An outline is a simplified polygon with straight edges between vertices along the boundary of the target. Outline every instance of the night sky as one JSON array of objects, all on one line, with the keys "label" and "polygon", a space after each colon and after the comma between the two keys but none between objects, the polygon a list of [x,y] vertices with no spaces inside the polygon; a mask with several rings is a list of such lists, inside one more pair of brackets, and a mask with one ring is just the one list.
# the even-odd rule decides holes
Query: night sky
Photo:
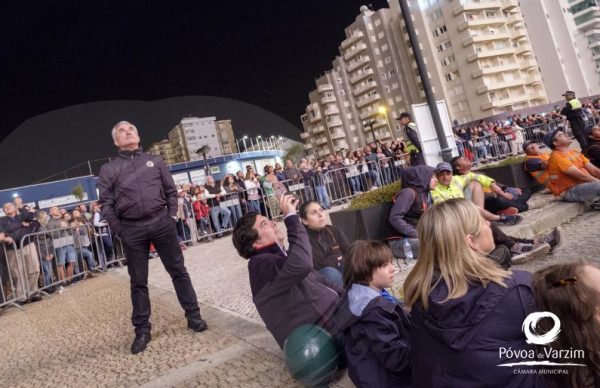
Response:
[{"label": "night sky", "polygon": [[[115,152],[110,137],[106,135],[114,123],[121,119],[130,119],[139,125],[145,145],[161,138],[185,115],[215,115],[219,118],[232,118],[236,134],[281,134],[298,138],[299,118],[308,102],[307,95],[314,86],[314,80],[328,69],[344,36],[344,29],[358,16],[360,5],[371,4],[377,9],[387,5],[386,1],[324,0],[232,1],[135,1],[19,1],[5,0],[0,2],[0,131],[2,163],[0,188],[31,183],[57,171],[88,159],[101,158]],[[174,103],[179,96],[211,96],[215,98]],[[116,100],[130,102],[93,104],[88,103]],[[166,100],[165,107],[157,100]]]}]

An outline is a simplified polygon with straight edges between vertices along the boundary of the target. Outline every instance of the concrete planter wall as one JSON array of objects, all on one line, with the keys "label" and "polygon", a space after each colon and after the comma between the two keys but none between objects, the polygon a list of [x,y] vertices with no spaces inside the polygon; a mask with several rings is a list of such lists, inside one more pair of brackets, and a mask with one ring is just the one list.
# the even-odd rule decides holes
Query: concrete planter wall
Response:
[{"label": "concrete planter wall", "polygon": [[392,205],[391,203],[385,203],[363,209],[355,210],[347,209],[330,213],[330,217],[333,225],[344,233],[351,242],[357,240],[383,240],[391,233],[391,227],[387,221]]},{"label": "concrete planter wall", "polygon": [[524,170],[522,162],[497,167],[493,167],[477,170],[480,172],[494,179],[499,183],[513,187],[527,187],[533,189],[538,189],[540,186],[536,180],[528,173]]}]

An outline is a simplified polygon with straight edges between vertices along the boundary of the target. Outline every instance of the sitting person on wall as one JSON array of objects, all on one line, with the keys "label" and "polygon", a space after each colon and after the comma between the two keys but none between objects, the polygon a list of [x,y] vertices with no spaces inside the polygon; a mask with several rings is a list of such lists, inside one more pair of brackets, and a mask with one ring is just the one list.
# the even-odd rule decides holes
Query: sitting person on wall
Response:
[{"label": "sitting person on wall", "polygon": [[340,302],[335,318],[335,325],[344,336],[345,352],[348,365],[348,373],[353,383],[358,387],[410,387],[411,346],[410,341],[410,321],[402,306],[385,288],[390,288],[394,281],[393,254],[384,243],[375,241],[356,241],[350,248],[347,264],[344,268],[344,283],[348,290]]},{"label": "sitting person on wall", "polygon": [[339,230],[333,226],[327,224],[327,218],[322,206],[316,201],[309,201],[303,203],[300,207],[299,212],[300,218],[306,229],[312,249],[313,265],[313,269],[326,278],[338,284],[343,287],[342,273],[344,265],[343,258],[347,253],[350,245],[345,235]]},{"label": "sitting person on wall", "polygon": [[484,208],[485,198],[483,187],[491,187],[490,181],[494,184],[492,179],[480,174],[454,175],[452,165],[446,162],[441,162],[436,166],[435,171],[437,182],[431,191],[431,195],[434,203],[439,203],[450,199],[461,198],[465,198],[472,201],[478,208],[483,217],[488,221],[511,225],[517,224],[522,221],[522,217],[514,214],[507,214],[497,215],[492,213]]},{"label": "sitting person on wall", "polygon": [[248,269],[253,301],[267,328],[282,349],[287,337],[294,329],[303,324],[315,324],[331,332],[332,328],[331,323],[340,296],[344,289],[329,281],[313,270],[312,250],[307,233],[296,212],[297,202],[294,195],[281,195],[277,208],[283,212],[289,245],[289,251],[285,251],[283,244],[285,237],[283,230],[279,229],[276,222],[254,212],[243,215],[234,228],[232,241],[240,256],[249,260]]},{"label": "sitting person on wall", "polygon": [[600,125],[594,125],[591,129],[590,133],[588,136],[588,145],[586,150],[586,154],[592,164],[600,169]]},{"label": "sitting person on wall", "polygon": [[525,154],[524,170],[528,172],[539,184],[546,188],[547,188],[550,182],[550,178],[547,170],[550,153],[541,152],[537,143],[533,141],[526,141],[523,145],[523,149],[526,155]]},{"label": "sitting person on wall", "polygon": [[561,197],[564,201],[571,202],[582,202],[589,206],[595,210],[600,210],[600,169],[592,164],[581,152],[569,148],[572,141],[562,130],[556,129],[544,135],[543,141],[552,151],[548,164],[548,172],[550,175],[550,181],[549,188],[554,195]]},{"label": "sitting person on wall", "polygon": [[528,188],[516,188],[498,184],[495,180],[479,172],[476,173],[472,171],[472,163],[467,159],[463,157],[454,157],[450,163],[452,166],[454,175],[467,177],[472,181],[477,180],[489,194],[485,194],[484,208],[492,213],[501,215],[504,214],[515,214],[518,212],[523,212],[529,209],[527,202],[532,195],[532,191]]},{"label": "sitting person on wall", "polygon": [[[481,217],[479,210],[469,201],[462,199],[454,199],[433,206],[424,214],[418,226],[418,233],[421,239],[420,257],[404,283],[405,306],[410,311],[411,325],[410,333],[412,362],[411,380],[414,387],[479,387],[484,386],[507,387],[542,387],[542,376],[527,373],[515,374],[512,368],[497,366],[503,364],[533,361],[525,356],[535,352],[534,346],[528,344],[521,325],[530,312],[537,311],[531,285],[531,274],[523,271],[508,271],[501,268],[486,257],[494,248],[490,223]],[[501,350],[511,348],[510,354]]]},{"label": "sitting person on wall", "polygon": [[[417,225],[425,210],[432,206],[431,197],[428,190],[435,187],[437,183],[433,168],[426,166],[405,168],[402,178],[402,189],[396,194],[388,220],[396,234],[388,238],[388,243],[395,257],[404,259],[403,239],[408,238],[414,257],[418,258],[419,241],[417,234]],[[546,235],[529,239],[518,238],[507,235],[496,225],[492,222],[491,227],[496,248],[489,256],[505,268],[509,268],[514,263],[525,262],[553,251],[560,242],[560,232],[556,229]]]},{"label": "sitting person on wall", "polygon": [[[552,312],[558,317],[561,323],[561,329],[556,340],[546,346],[552,351],[558,351],[564,354],[569,354],[569,350],[577,349],[583,351],[583,358],[566,358],[552,361],[556,362],[584,364],[586,367],[576,366],[564,366],[567,373],[546,375],[546,381],[550,387],[600,387],[600,270],[596,265],[580,261],[570,263],[556,264],[537,271],[533,278],[533,288],[536,299],[541,310]],[[543,325],[548,323],[540,320],[541,328],[544,332],[552,328]]]}]

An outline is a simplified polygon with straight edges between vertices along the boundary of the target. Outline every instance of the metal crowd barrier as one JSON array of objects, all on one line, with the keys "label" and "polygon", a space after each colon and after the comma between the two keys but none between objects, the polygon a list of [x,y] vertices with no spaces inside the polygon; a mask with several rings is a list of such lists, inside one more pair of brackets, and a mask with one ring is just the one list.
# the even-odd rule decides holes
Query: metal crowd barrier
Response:
[{"label": "metal crowd barrier", "polygon": [[26,290],[25,285],[22,281],[24,277],[23,269],[20,261],[18,258],[18,250],[14,241],[11,243],[5,242],[0,244],[0,307],[11,306],[22,309],[18,302],[26,300]]}]

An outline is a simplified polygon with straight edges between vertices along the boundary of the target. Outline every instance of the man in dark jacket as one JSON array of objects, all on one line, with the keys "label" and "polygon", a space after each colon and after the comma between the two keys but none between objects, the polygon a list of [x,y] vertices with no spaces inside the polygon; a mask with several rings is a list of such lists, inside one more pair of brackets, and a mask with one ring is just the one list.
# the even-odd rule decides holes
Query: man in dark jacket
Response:
[{"label": "man in dark jacket", "polygon": [[569,122],[571,130],[576,139],[579,143],[582,151],[585,151],[587,147],[587,140],[585,134],[585,123],[582,106],[581,102],[577,99],[574,91],[567,90],[562,96],[565,97],[566,103],[560,112],[561,115],[565,116]]},{"label": "man in dark jacket", "polygon": [[596,125],[592,127],[592,128],[588,137],[588,146],[585,153],[589,159],[592,164],[600,169],[600,126]]},{"label": "man in dark jacket", "polygon": [[100,192],[100,201],[103,205],[103,215],[113,232],[121,238],[126,249],[131,286],[131,296],[133,308],[132,319],[136,336],[131,348],[131,353],[136,354],[144,350],[151,338],[151,326],[149,320],[151,311],[147,284],[150,243],[154,245],[166,269],[171,276],[178,299],[185,312],[189,328],[199,333],[208,327],[201,317],[196,295],[184,264],[183,255],[177,239],[176,225],[177,217],[177,190],[167,167],[161,158],[143,153],[139,145],[140,139],[136,127],[129,122],[123,121],[113,127],[112,136],[115,144],[119,149],[119,157],[102,166],[99,175],[98,187]]},{"label": "man in dark jacket", "polygon": [[280,207],[285,216],[289,248],[287,253],[283,247],[284,234],[274,221],[256,213],[248,213],[239,220],[233,232],[233,243],[240,255],[249,260],[248,265],[250,284],[254,303],[266,326],[282,349],[287,337],[294,329],[303,324],[316,324],[331,332],[332,319],[339,297],[344,290],[329,282],[313,270],[313,266],[311,246],[305,229],[297,215],[295,197],[291,195],[284,195],[280,200]]},{"label": "man in dark jacket", "polygon": [[421,165],[425,165],[425,161],[416,125],[412,120],[412,118],[410,114],[406,112],[403,112],[398,119],[406,134],[405,149],[410,155],[411,166]]}]

